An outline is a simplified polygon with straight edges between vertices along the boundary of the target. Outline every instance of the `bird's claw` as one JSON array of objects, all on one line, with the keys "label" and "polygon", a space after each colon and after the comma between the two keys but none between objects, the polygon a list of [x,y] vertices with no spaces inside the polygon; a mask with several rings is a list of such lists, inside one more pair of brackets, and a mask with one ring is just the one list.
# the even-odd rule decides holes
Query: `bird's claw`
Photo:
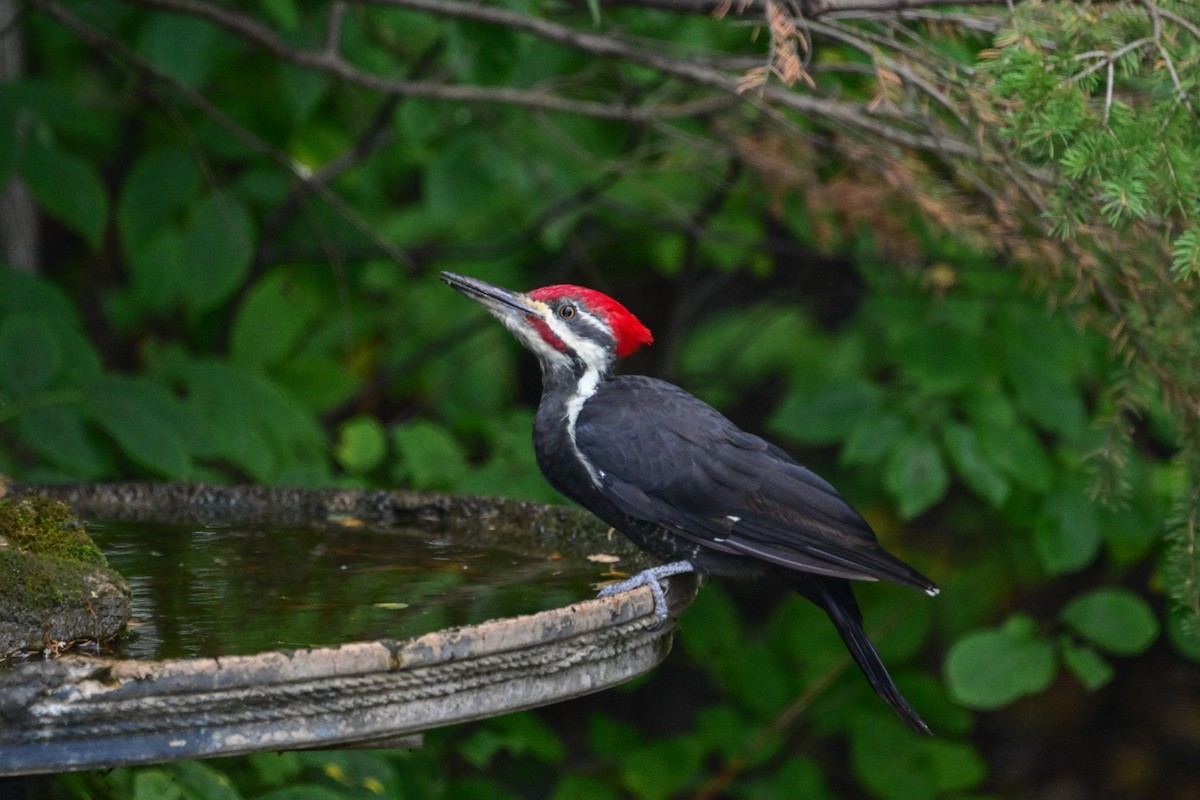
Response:
[{"label": "bird's claw", "polygon": [[607,586],[600,590],[597,597],[608,597],[644,586],[649,586],[655,602],[654,612],[656,620],[653,630],[659,629],[666,623],[668,616],[668,607],[662,581],[669,576],[694,571],[693,565],[687,561],[678,561],[646,569],[627,579]]}]

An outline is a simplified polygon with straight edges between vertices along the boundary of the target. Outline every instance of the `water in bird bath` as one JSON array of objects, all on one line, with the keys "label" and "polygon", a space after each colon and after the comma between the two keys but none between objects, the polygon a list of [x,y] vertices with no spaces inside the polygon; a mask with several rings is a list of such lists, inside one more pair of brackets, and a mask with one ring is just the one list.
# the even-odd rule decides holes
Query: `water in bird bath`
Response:
[{"label": "water in bird bath", "polygon": [[608,566],[575,556],[527,556],[491,546],[465,544],[461,536],[442,536],[428,530],[352,528],[334,529],[201,526],[102,521],[89,523],[89,531],[114,568],[127,578],[133,590],[133,621],[112,655],[150,659],[241,654],[382,638],[404,638],[450,627],[557,607],[592,597]]}]

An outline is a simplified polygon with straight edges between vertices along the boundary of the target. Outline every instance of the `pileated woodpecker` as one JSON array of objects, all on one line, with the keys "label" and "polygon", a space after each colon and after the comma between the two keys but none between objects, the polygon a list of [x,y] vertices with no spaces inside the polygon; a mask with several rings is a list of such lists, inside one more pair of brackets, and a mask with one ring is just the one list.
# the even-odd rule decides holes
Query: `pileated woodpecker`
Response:
[{"label": "pileated woodpecker", "polygon": [[572,285],[552,285],[521,294],[476,279],[443,272],[442,279],[496,316],[540,361],[544,392],[534,421],[533,440],[539,465],[549,483],[655,556],[668,562],[605,590],[605,595],[647,584],[654,593],[660,622],[667,617],[660,578],[682,572],[745,577],[776,576],[827,613],[874,690],[913,728],[929,735],[929,728],[901,694],[863,628],[863,619],[849,581],[886,579],[937,594],[936,584],[881,548],[867,522],[829,484],[774,445],[741,430],[708,404],[670,383],[644,376],[614,376],[614,362],[652,341],[651,332],[621,304],[600,292]]}]

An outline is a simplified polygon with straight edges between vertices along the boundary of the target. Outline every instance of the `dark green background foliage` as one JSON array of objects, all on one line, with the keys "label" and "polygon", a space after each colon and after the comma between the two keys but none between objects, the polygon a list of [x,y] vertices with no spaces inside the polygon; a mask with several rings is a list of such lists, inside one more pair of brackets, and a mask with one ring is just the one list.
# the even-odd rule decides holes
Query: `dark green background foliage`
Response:
[{"label": "dark green background foliage", "polygon": [[1200,510],[1200,342],[1193,303],[1198,260],[1200,18],[1191,2],[1043,3],[853,15],[847,0],[810,3],[807,22],[753,1],[720,18],[701,0],[666,11],[630,3],[460,5],[443,0],[355,3],[30,0],[3,33],[25,43],[25,73],[0,86],[0,183],[19,178],[39,213],[39,258],[0,269],[0,473],[32,481],[165,480],[408,487],[560,501],[538,474],[527,439],[538,390],[534,365],[498,325],[435,278],[443,268],[520,288],[570,280],[614,294],[650,325],[658,340],[626,367],[676,380],[827,475],[869,517],[885,544],[942,583],[936,601],[886,585],[862,588],[867,623],[899,683],[939,736],[912,736],[871,693],[818,611],[771,588],[708,584],[684,619],[675,654],[655,675],[600,697],[431,734],[418,752],[281,754],[66,777],[48,786],[61,796],[178,797],[839,797],[1031,796],[1050,783],[1154,797],[1195,784],[1198,577],[1195,521]]}]

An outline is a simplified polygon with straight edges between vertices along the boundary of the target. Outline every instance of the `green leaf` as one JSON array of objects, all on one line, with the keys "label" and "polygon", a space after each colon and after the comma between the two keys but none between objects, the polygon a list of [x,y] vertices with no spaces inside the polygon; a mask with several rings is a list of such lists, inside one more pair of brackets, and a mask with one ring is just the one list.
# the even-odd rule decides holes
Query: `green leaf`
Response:
[{"label": "green leaf", "polygon": [[442,426],[427,420],[413,420],[392,430],[392,440],[397,456],[393,475],[398,482],[417,490],[454,490],[468,470],[466,456],[456,439]]},{"label": "green leaf", "polygon": [[300,353],[284,359],[270,368],[269,373],[272,379],[293,398],[315,413],[322,413],[334,409],[351,399],[362,384],[363,379],[334,358],[315,354]]},{"label": "green leaf", "polygon": [[964,705],[979,709],[996,709],[1007,705],[1024,696],[1044,691],[1054,679],[1057,671],[1054,649],[1049,641],[1037,631],[1033,620],[1023,615],[1014,615],[1000,628],[976,631],[965,635],[955,642],[947,655],[944,668],[948,687],[953,698]]},{"label": "green leaf", "polygon": [[171,479],[186,479],[191,471],[187,444],[180,431],[199,426],[199,420],[186,413],[181,403],[161,386],[147,379],[106,376],[95,380],[86,390],[89,416],[112,437],[129,457],[152,472]]},{"label": "green leaf", "polygon": [[108,218],[108,194],[100,177],[90,162],[72,153],[34,140],[24,150],[20,163],[21,174],[41,206],[52,216],[81,235],[93,251],[98,251],[102,245]]},{"label": "green leaf", "polygon": [[335,454],[340,464],[349,472],[359,474],[368,472],[380,464],[387,453],[386,436],[382,425],[376,417],[367,415],[359,415],[348,420],[340,425]]},{"label": "green leaf", "polygon": [[751,778],[745,782],[747,790],[743,796],[757,800],[783,800],[792,798],[806,800],[837,800],[839,795],[828,786],[821,765],[810,757],[802,755],[788,757],[775,772]]},{"label": "green leaf", "polygon": [[306,485],[327,480],[327,441],[313,415],[271,381],[257,372],[216,360],[198,360],[171,365],[170,374],[186,386],[188,404],[212,432],[211,440],[204,452],[205,457],[227,458],[265,483],[289,482]]},{"label": "green leaf", "polygon": [[906,519],[911,519],[929,508],[944,496],[949,486],[949,477],[939,449],[931,437],[923,432],[917,432],[904,439],[891,453],[884,476],[885,486],[898,504],[900,515]]},{"label": "green leaf", "polygon": [[[719,754],[727,758],[735,758],[741,754],[745,742],[754,736],[757,724],[749,714],[739,706],[730,704],[717,704],[698,709],[691,729],[697,741],[705,751]],[[763,763],[778,753],[779,737],[771,737],[770,741],[764,741],[763,746],[749,756],[748,767]]]},{"label": "green leaf", "polygon": [[297,125],[301,125],[309,119],[328,91],[330,82],[324,73],[316,70],[297,67],[286,63],[281,63],[279,67],[282,92],[281,96],[290,110],[293,122]]},{"label": "green leaf", "polygon": [[1096,505],[1086,496],[1084,488],[1071,484],[1064,484],[1056,489],[1046,500],[1041,513],[1034,522],[1034,546],[1042,565],[1053,574],[1067,573],[1081,569],[1092,561],[1098,553],[1102,539]]},{"label": "green leaf", "polygon": [[1082,685],[1090,691],[1095,691],[1108,683],[1114,675],[1113,667],[1092,647],[1074,641],[1065,635],[1061,640],[1063,663],[1075,675]]},{"label": "green leaf", "polygon": [[516,32],[507,28],[488,25],[484,23],[464,19],[447,22],[443,27],[446,52],[446,62],[455,72],[457,77],[467,82],[488,85],[506,85],[511,79],[511,75],[521,62],[524,46],[523,41]]},{"label": "green leaf", "polygon": [[[81,102],[81,85],[64,79],[62,73],[49,78],[51,70],[25,70],[31,75],[0,84],[0,117],[6,116],[10,125],[20,121],[16,132],[19,142],[25,141],[26,136],[40,136],[50,131],[68,141],[93,144],[106,148],[112,144],[107,139],[113,132],[111,125],[115,118],[114,109],[95,102]],[[93,99],[99,96],[99,88],[94,86],[98,93],[88,95]]]},{"label": "green leaf", "polygon": [[77,324],[79,318],[75,306],[60,287],[46,278],[9,269],[0,269],[0,311],[13,313],[20,312],[29,312],[35,309],[40,314],[62,321],[67,321]]},{"label": "green leaf", "polygon": [[550,800],[621,800],[621,795],[617,789],[599,777],[585,776],[568,774],[561,777],[560,781],[550,796]]},{"label": "green leaf", "polygon": [[238,800],[241,796],[226,774],[208,764],[198,761],[182,761],[171,765],[171,770],[176,773],[176,780],[189,798],[203,798],[203,800]]},{"label": "green leaf", "polygon": [[251,263],[254,245],[254,231],[249,213],[240,200],[230,193],[217,191],[204,198],[193,211],[184,233],[182,256],[185,275],[182,288],[185,302],[190,309],[196,312],[204,312],[219,304],[235,291],[241,283]]},{"label": "green leaf", "polygon": [[232,374],[232,368],[215,370],[226,380],[212,381],[199,377],[204,371],[185,377],[185,383],[188,389],[187,405],[201,417],[212,434],[207,446],[199,448],[195,454],[199,458],[226,461],[258,482],[269,483],[277,479],[284,458],[263,421],[274,411],[270,404],[261,404],[255,394],[241,384],[254,378]]},{"label": "green leaf", "polygon": [[1157,619],[1145,600],[1133,592],[1121,588],[1112,587],[1099,589],[1074,599],[1063,610],[1060,616],[1064,623],[1081,637],[1112,653],[1119,655],[1135,655],[1142,652],[1159,637],[1159,625]]},{"label": "green leaf", "polygon": [[851,740],[853,772],[873,794],[886,800],[933,800],[950,792],[962,792],[980,784],[988,774],[986,764],[974,747],[966,743],[916,736],[897,720],[872,713],[860,715],[855,721]]},{"label": "green leaf", "polygon": [[245,758],[263,785],[270,787],[282,786],[298,777],[303,768],[295,751],[282,751],[280,752],[263,752],[248,754]]},{"label": "green leaf", "polygon": [[642,736],[638,729],[630,723],[624,722],[602,713],[593,713],[588,720],[588,743],[590,751],[601,758],[612,760],[619,759],[632,749],[641,746]]},{"label": "green leaf", "polygon": [[181,800],[185,797],[183,790],[172,775],[163,769],[159,768],[148,768],[135,771],[133,781],[133,800]]},{"label": "green leaf", "polygon": [[0,325],[0,386],[9,388],[18,395],[31,394],[52,384],[62,371],[64,352],[58,340],[56,328],[46,316],[18,313],[8,317]]},{"label": "green leaf", "polygon": [[[99,356],[84,331],[77,311],[59,288],[46,279],[0,268],[0,315],[10,314],[23,316],[33,312],[41,321],[40,325],[50,330],[60,352],[61,380],[74,385],[90,380],[100,373],[101,365]],[[0,378],[0,386],[5,382]]]},{"label": "green leaf", "polygon": [[742,623],[737,610],[726,591],[719,584],[711,584],[697,596],[689,610],[689,618],[706,620],[706,624],[693,629],[694,636],[682,637],[683,648],[696,663],[713,664],[725,662],[736,652],[739,645],[738,631]]},{"label": "green leaf", "polygon": [[255,800],[346,800],[350,797],[358,797],[362,795],[348,793],[317,784],[310,783],[289,786],[272,790],[262,794],[254,795]]},{"label": "green leaf", "polygon": [[647,743],[627,754],[620,765],[620,774],[623,783],[633,796],[642,800],[663,800],[675,796],[690,784],[701,765],[701,752],[693,740],[684,738],[654,740]]},{"label": "green leaf", "polygon": [[502,414],[496,421],[489,443],[489,457],[484,464],[468,472],[460,484],[459,491],[465,494],[496,495],[547,502],[562,502],[561,497],[547,483],[538,466],[528,437],[532,424],[532,414],[522,409]]},{"label": "green leaf", "polygon": [[[399,786],[394,772],[383,752],[344,750],[340,751],[314,751],[297,753],[300,763],[319,770],[328,779],[350,790],[340,796],[357,798],[374,796],[389,797],[398,796]],[[319,788],[314,784],[307,788]]]},{"label": "green leaf", "polygon": [[909,424],[900,416],[885,413],[874,415],[859,421],[847,435],[842,452],[842,459],[848,464],[876,464],[893,449],[894,445],[909,428]]},{"label": "green leaf", "polygon": [[86,429],[81,402],[70,405],[48,405],[29,408],[14,419],[15,429],[26,447],[49,463],[60,466],[79,479],[96,479],[112,472],[112,462],[107,453],[98,447]]},{"label": "green leaf", "polygon": [[964,400],[964,410],[988,460],[1016,483],[1037,491],[1046,491],[1053,481],[1054,471],[1044,446],[1026,424],[1018,418],[1010,400],[1003,392],[992,390],[972,393]]},{"label": "green leaf", "polygon": [[496,754],[506,752],[516,756],[525,756],[547,764],[554,764],[562,761],[565,755],[565,748],[554,731],[534,713],[516,713],[507,715],[490,720],[465,741],[461,747],[464,758],[477,767],[483,768],[489,765]]},{"label": "green leaf", "polygon": [[[688,335],[679,353],[678,368],[690,378],[687,382],[701,387],[713,384],[712,376],[719,375],[728,381],[741,385],[758,383],[772,375],[795,370],[804,375],[808,383],[822,383],[823,372],[814,374],[815,369],[828,368],[827,362],[812,363],[818,359],[830,358],[830,347],[816,345],[798,347],[797,343],[821,342],[820,335],[798,309],[776,304],[761,304],[751,308],[717,313],[701,321]],[[664,248],[681,250],[670,257],[677,264],[682,248],[682,236],[667,236],[655,240],[655,249]]]},{"label": "green leaf", "polygon": [[299,10],[294,0],[258,0],[266,15],[270,18],[284,31],[293,31],[299,28],[301,22]]},{"label": "green leaf", "polygon": [[1081,366],[1076,362],[1082,335],[1044,312],[1035,312],[1022,306],[1008,309],[1001,319],[997,330],[1006,364],[1005,376],[1013,388],[1017,402],[1023,412],[1044,429],[1070,437],[1076,437],[1083,431],[1087,417],[1081,392],[1075,387],[1074,376]]},{"label": "green leaf", "polygon": [[824,385],[814,391],[803,393],[790,393],[771,416],[767,426],[774,432],[798,441],[817,444],[835,443],[843,440],[860,421],[875,417],[883,403],[883,392],[873,384],[857,380],[847,380]]},{"label": "green leaf", "polygon": [[213,24],[193,16],[178,14],[154,14],[142,32],[138,49],[142,55],[164,74],[189,88],[196,88],[205,82],[219,64],[221,31]]},{"label": "green leaf", "polygon": [[183,260],[183,236],[175,225],[166,225],[148,234],[131,247],[126,249],[131,280],[127,303],[132,303],[123,311],[124,319],[113,319],[131,330],[137,330],[146,314],[162,314],[176,309],[183,292],[183,282],[187,277],[187,267]]},{"label": "green leaf", "polygon": [[1003,505],[1009,494],[1010,488],[1009,482],[999,470],[988,460],[977,436],[969,427],[956,423],[949,423],[941,431],[946,450],[960,477],[974,492],[995,507]]},{"label": "green leaf", "polygon": [[945,324],[932,324],[915,329],[897,349],[896,357],[900,370],[922,391],[937,394],[945,394],[982,383],[989,373],[989,359],[976,340],[955,327]]},{"label": "green leaf", "polygon": [[520,167],[509,152],[501,148],[492,131],[478,130],[457,135],[442,146],[424,172],[422,197],[430,220],[435,224],[462,236],[476,235],[504,218],[507,229],[520,224],[522,215],[529,213],[531,204],[520,202],[529,177],[520,173]]},{"label": "green leaf", "polygon": [[230,336],[230,350],[234,360],[245,364],[258,366],[282,361],[294,352],[298,345],[325,308],[318,290],[307,280],[284,269],[277,269],[256,282],[248,294],[234,322]]},{"label": "green leaf", "polygon": [[729,694],[753,712],[764,717],[768,716],[775,710],[787,704],[795,688],[793,671],[791,667],[762,642],[745,642],[738,648],[737,657],[729,658],[716,670]]},{"label": "green leaf", "polygon": [[201,184],[201,173],[195,156],[181,147],[161,147],[142,154],[131,168],[121,188],[116,209],[116,221],[123,248],[128,255],[143,248],[145,241],[182,210],[193,199]]}]

